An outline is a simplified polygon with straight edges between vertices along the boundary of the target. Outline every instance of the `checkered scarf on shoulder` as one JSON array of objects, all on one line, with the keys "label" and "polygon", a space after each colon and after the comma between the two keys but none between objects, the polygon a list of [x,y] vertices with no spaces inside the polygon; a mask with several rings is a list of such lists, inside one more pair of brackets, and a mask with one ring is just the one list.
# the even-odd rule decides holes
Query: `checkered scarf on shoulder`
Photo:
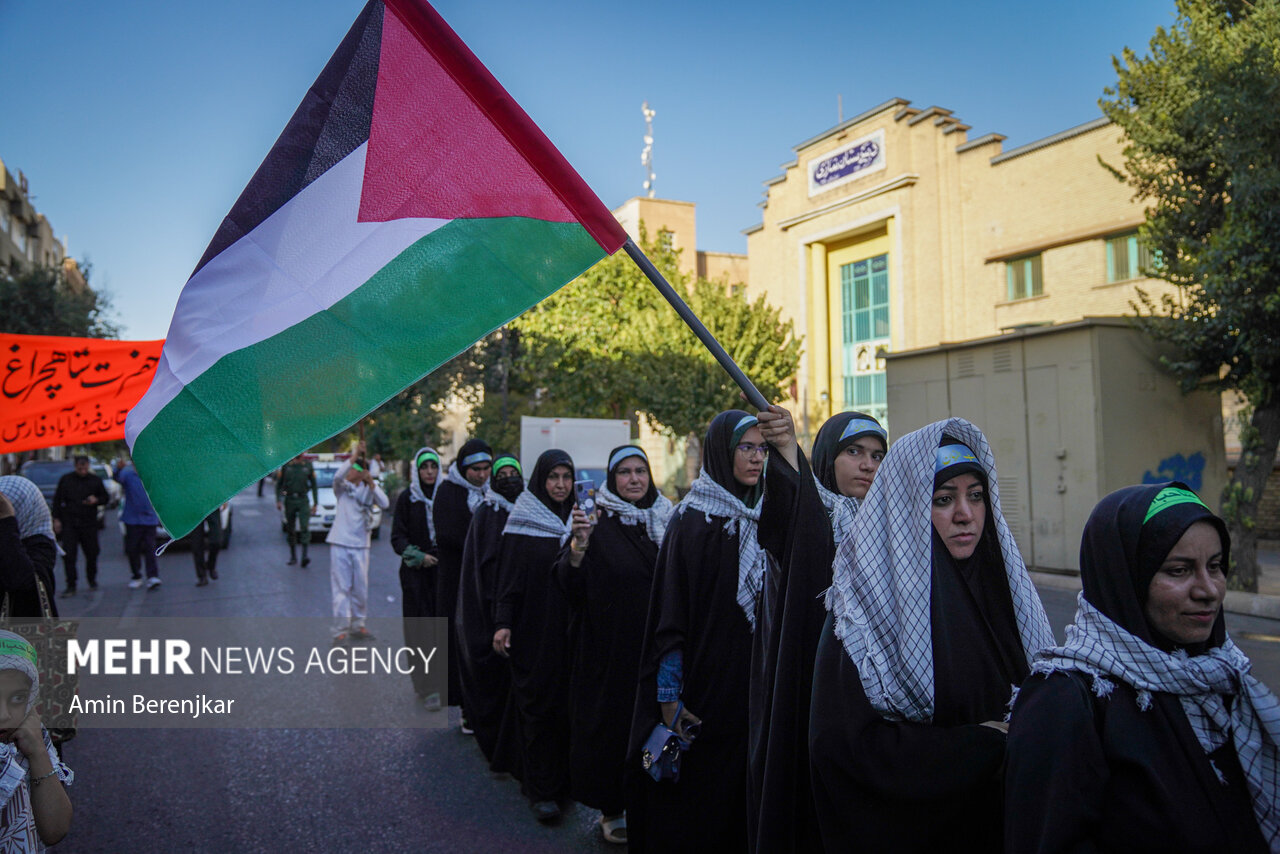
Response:
[{"label": "checkered scarf on shoulder", "polygon": [[489,491],[487,482],[481,486],[476,486],[466,479],[459,470],[456,460],[450,466],[446,476],[446,480],[463,488],[467,491],[467,500],[468,510],[473,514],[484,500],[486,495]]},{"label": "checkered scarf on shoulder", "polygon": [[681,514],[690,509],[702,512],[709,523],[713,517],[725,518],[724,530],[738,536],[738,577],[737,600],[753,632],[755,627],[755,608],[771,556],[759,545],[757,534],[762,502],[752,509],[718,483],[702,468],[687,494],[676,507],[675,512]]},{"label": "checkered scarf on shoulder", "polygon": [[625,525],[644,525],[651,541],[660,546],[664,536],[668,520],[673,510],[673,504],[660,491],[650,508],[641,508],[621,498],[608,489],[607,485],[602,485],[596,492],[596,502],[598,507],[619,517]]},{"label": "checkered scarf on shoulder", "polygon": [[[1137,704],[1144,711],[1150,708],[1152,691],[1176,695],[1201,748],[1208,754],[1223,746],[1230,737],[1245,775],[1259,826],[1273,851],[1280,840],[1280,702],[1250,671],[1250,660],[1231,640],[1191,658],[1183,649],[1168,653],[1153,647],[1124,629],[1092,605],[1081,592],[1074,623],[1066,628],[1066,644],[1039,651],[1031,667],[1032,673],[1047,674],[1060,671],[1075,671],[1091,676],[1094,693],[1102,698],[1111,695],[1114,678],[1137,690]],[[1225,694],[1235,698],[1229,711],[1223,699]]]},{"label": "checkered scarf on shoulder", "polygon": [[38,535],[43,535],[56,542],[56,538],[53,531],[51,514],[43,496],[33,481],[21,476],[12,475],[0,477],[0,489],[13,504],[19,532],[20,539]]},{"label": "checkered scarf on shoulder", "polygon": [[524,491],[519,495],[514,503],[503,531],[504,534],[518,534],[536,537],[557,539],[560,544],[564,543],[571,533],[571,520],[563,521],[551,510],[531,491]]},{"label": "checkered scarf on shoulder", "polygon": [[1055,643],[1050,625],[1001,509],[994,457],[980,429],[960,418],[933,423],[898,440],[887,454],[859,508],[856,523],[839,548],[833,569],[833,583],[825,602],[835,617],[835,633],[858,670],[868,700],[884,719],[930,722],[934,711],[934,679],[931,618],[932,540],[931,504],[936,450],[944,432],[966,444],[979,458],[987,477],[990,514],[986,524],[994,525],[1008,581],[1019,635],[1028,664],[1036,652]]},{"label": "checkered scarf on shoulder", "polygon": [[506,510],[509,515],[514,508],[514,503],[495,491],[491,489],[486,492],[482,502],[491,506],[497,510]]},{"label": "checkered scarf on shoulder", "polygon": [[859,508],[859,500],[853,497],[837,493],[827,489],[815,474],[814,481],[817,487],[819,496],[828,513],[831,523],[834,544],[837,549],[852,530],[853,522]]}]

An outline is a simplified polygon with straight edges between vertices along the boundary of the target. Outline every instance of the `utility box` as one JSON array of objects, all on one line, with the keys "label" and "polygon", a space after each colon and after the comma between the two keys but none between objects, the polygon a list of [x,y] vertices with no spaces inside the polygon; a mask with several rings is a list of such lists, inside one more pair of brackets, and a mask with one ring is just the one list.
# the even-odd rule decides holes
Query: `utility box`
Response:
[{"label": "utility box", "polygon": [[898,436],[947,417],[963,417],[983,430],[995,455],[1002,508],[1028,566],[1043,571],[1078,572],[1080,537],[1089,515],[1100,498],[1126,485],[1179,479],[1193,488],[1211,508],[1218,508],[1227,477],[1220,396],[1206,391],[1183,396],[1175,379],[1158,364],[1161,348],[1121,318],[1095,317],[1068,324],[1021,329],[995,337],[886,355],[887,410],[892,433]]}]

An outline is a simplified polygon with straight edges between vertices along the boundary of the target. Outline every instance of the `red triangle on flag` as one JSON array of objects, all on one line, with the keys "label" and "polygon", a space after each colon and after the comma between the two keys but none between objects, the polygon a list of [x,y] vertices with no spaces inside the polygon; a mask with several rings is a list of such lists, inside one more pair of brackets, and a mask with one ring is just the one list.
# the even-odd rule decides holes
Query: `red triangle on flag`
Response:
[{"label": "red triangle on flag", "polygon": [[[505,133],[389,6],[383,20],[380,60],[359,215],[360,221],[382,221],[418,217],[453,219],[520,216],[558,222],[575,222],[578,218]],[[453,59],[445,52],[442,58],[448,63]],[[502,97],[511,98],[499,88]]]}]

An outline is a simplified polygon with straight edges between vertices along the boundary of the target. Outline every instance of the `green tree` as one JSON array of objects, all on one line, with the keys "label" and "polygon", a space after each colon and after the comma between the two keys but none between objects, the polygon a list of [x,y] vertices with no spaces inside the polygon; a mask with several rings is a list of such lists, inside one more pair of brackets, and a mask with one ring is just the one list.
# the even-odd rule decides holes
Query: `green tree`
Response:
[{"label": "green tree", "polygon": [[0,277],[0,305],[5,307],[0,326],[7,333],[94,338],[117,338],[118,328],[110,318],[111,300],[105,292],[95,290],[87,284],[90,270],[87,262],[82,269],[86,284],[82,287],[73,286],[61,268],[38,267],[23,271],[17,275]]},{"label": "green tree", "polygon": [[[635,358],[645,394],[641,412],[671,435],[687,437],[686,478],[693,479],[701,459],[701,436],[716,413],[733,408],[753,411],[755,407],[743,400],[739,388],[690,330],[658,296],[661,305],[638,332],[651,344]],[[730,293],[722,283],[698,279],[685,296],[690,307],[769,402],[780,401],[799,364],[801,341],[795,337],[791,321],[782,321],[780,309],[769,305],[761,295],[754,303]]]},{"label": "green tree", "polygon": [[1157,340],[1173,345],[1176,355],[1165,360],[1186,391],[1198,388],[1241,391],[1248,399],[1240,460],[1222,501],[1232,538],[1233,582],[1246,590],[1257,590],[1255,515],[1280,442],[1280,208],[1280,112],[1274,108],[1280,94],[1280,2],[1274,0],[1179,0],[1177,19],[1171,29],[1157,28],[1146,57],[1127,49],[1114,61],[1119,80],[1101,102],[1103,112],[1126,133],[1123,170],[1111,169],[1150,204],[1142,234],[1159,261],[1147,273],[1177,286],[1174,295],[1157,300],[1142,292],[1136,308],[1138,324]]},{"label": "green tree", "polygon": [[[638,373],[637,356],[649,351],[678,319],[637,266],[625,253],[621,252],[603,260],[518,319],[514,324],[524,337],[524,351],[518,365],[540,393],[536,404],[550,414],[622,419],[634,416],[651,390],[643,387],[644,378]],[[685,279],[678,269],[679,255],[666,244],[649,244],[642,230],[642,246],[655,265],[678,290],[686,289]]]}]

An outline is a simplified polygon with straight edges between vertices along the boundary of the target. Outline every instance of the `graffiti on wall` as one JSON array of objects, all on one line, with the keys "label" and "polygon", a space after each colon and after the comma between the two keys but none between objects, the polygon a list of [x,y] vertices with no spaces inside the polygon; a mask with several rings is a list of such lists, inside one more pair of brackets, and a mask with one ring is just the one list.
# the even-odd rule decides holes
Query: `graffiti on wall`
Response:
[{"label": "graffiti on wall", "polygon": [[1148,470],[1143,474],[1143,483],[1148,484],[1161,483],[1174,480],[1183,482],[1193,490],[1199,492],[1202,487],[1204,470],[1206,463],[1204,456],[1200,451],[1188,456],[1178,453],[1161,460],[1155,472]]}]

